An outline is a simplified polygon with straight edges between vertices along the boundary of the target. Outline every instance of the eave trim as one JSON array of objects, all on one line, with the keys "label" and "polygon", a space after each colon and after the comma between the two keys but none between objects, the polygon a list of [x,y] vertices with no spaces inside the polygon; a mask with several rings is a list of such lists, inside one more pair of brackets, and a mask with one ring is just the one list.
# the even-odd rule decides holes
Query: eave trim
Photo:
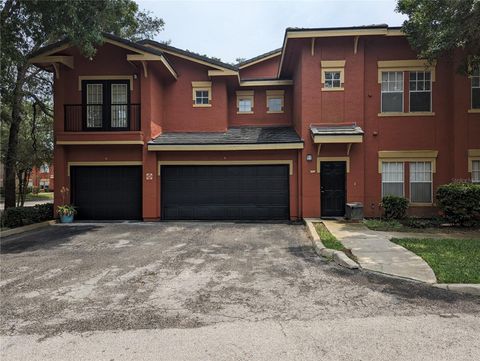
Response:
[{"label": "eave trim", "polygon": [[248,144],[191,144],[187,145],[177,144],[148,144],[148,151],[220,151],[225,150],[223,151],[260,150],[271,150],[294,149],[303,149],[305,144],[297,142],[298,143],[280,143]]}]

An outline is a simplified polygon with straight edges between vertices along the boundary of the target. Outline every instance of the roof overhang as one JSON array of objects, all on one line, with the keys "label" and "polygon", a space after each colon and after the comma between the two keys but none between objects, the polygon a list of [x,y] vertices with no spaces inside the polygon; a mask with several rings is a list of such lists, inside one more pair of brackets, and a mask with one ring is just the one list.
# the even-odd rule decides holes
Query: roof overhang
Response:
[{"label": "roof overhang", "polygon": [[362,143],[363,141],[363,135],[313,135],[313,139],[315,144],[341,143],[345,144],[348,143]]},{"label": "roof overhang", "polygon": [[294,143],[263,143],[247,144],[148,144],[148,150],[151,151],[230,151],[253,150],[273,150],[296,149],[303,149],[304,145],[303,142],[296,142]]},{"label": "roof overhang", "polygon": [[339,143],[363,143],[363,135],[364,133],[362,129],[354,123],[346,123],[344,124],[326,124],[316,125],[312,124],[310,127],[311,136],[316,144]]},{"label": "roof overhang", "polygon": [[[166,68],[171,75],[176,79],[179,77],[162,52],[121,38],[108,34],[104,34],[104,42],[133,52],[133,54],[127,54],[127,61],[140,61],[143,66],[145,76],[148,76],[146,62],[149,61],[160,61]],[[53,66],[57,79],[59,76],[59,70],[61,64],[73,69],[74,65],[73,56],[65,55],[51,55],[74,46],[65,39],[54,44],[49,45],[35,53],[35,56],[29,59],[29,62],[40,67]]]},{"label": "roof overhang", "polygon": [[238,66],[239,69],[243,69],[254,65],[276,57],[281,56],[282,53],[281,50],[274,52],[269,54],[265,56],[260,56],[244,62],[239,65]]},{"label": "roof overhang", "polygon": [[294,29],[290,28],[286,29],[281,53],[281,57],[277,73],[277,77],[280,77],[284,61],[287,43],[288,43],[288,39],[294,39],[311,38],[313,43],[315,38],[338,37],[347,37],[349,36],[357,38],[361,36],[405,36],[405,33],[398,27],[389,27],[386,25],[379,25],[381,26],[361,27],[337,28],[309,29]]}]

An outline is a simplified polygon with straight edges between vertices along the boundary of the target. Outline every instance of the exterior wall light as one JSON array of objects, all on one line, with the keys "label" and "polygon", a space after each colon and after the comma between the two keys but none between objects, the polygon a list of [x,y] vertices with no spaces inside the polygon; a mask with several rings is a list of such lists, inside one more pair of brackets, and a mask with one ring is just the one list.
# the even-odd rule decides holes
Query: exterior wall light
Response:
[{"label": "exterior wall light", "polygon": [[313,159],[313,158],[312,154],[307,154],[306,159],[308,161],[312,161]]}]

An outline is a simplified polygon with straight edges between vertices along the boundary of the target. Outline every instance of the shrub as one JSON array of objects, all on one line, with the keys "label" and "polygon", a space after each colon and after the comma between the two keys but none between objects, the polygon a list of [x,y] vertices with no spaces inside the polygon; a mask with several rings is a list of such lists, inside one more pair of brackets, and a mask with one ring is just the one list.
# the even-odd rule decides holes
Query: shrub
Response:
[{"label": "shrub", "polygon": [[454,224],[464,226],[471,226],[480,220],[480,184],[464,183],[451,183],[440,186],[437,190],[436,195],[437,203],[447,221]]},{"label": "shrub", "polygon": [[381,205],[384,210],[384,217],[387,219],[401,219],[405,218],[408,205],[408,200],[402,197],[394,196],[388,195],[390,196],[383,196]]},{"label": "shrub", "polygon": [[42,204],[40,205],[36,205],[32,207],[17,207],[9,208],[2,212],[0,219],[1,227],[4,228],[14,228],[44,221],[53,219],[53,204]]}]

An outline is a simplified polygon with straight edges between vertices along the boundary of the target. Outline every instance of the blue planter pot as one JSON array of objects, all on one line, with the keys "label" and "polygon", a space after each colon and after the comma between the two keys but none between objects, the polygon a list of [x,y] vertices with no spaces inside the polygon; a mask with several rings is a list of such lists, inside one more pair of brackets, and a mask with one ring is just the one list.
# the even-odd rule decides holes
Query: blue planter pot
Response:
[{"label": "blue planter pot", "polygon": [[72,223],[74,218],[74,216],[72,215],[61,215],[60,218],[60,222],[63,223]]}]

